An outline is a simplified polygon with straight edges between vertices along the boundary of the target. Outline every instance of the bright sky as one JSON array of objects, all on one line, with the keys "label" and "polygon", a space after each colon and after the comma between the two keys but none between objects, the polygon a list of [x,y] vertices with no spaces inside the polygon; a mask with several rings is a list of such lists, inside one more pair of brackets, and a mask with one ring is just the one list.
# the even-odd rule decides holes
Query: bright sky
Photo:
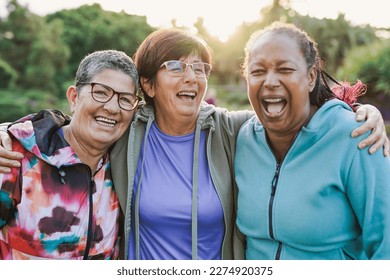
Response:
[{"label": "bright sky", "polygon": [[[170,26],[171,20],[176,19],[178,25],[192,26],[198,17],[203,17],[205,26],[212,35],[217,36],[223,41],[243,22],[253,21],[259,18],[259,13],[261,8],[272,3],[272,0],[152,0],[17,0],[21,5],[27,5],[31,11],[39,15],[43,15],[67,8],[75,8],[83,4],[99,3],[104,9],[117,12],[123,10],[129,14],[146,15],[149,24],[156,27],[166,27]],[[354,24],[370,24],[373,26],[390,28],[390,1],[386,0],[291,0],[291,4],[293,8],[302,14],[320,18],[336,18],[339,12],[345,13],[346,18]],[[5,16],[5,4],[8,0],[0,0],[0,16]]]}]

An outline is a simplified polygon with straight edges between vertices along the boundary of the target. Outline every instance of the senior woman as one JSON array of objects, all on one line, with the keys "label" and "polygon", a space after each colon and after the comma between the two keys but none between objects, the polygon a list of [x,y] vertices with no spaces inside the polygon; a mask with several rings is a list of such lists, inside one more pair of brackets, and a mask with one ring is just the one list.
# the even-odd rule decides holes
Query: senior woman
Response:
[{"label": "senior woman", "polygon": [[98,51],[87,56],[82,60],[76,74],[75,85],[68,88],[67,97],[73,114],[72,119],[58,111],[42,111],[35,115],[28,116],[9,127],[8,132],[12,139],[12,148],[23,155],[20,169],[14,168],[10,174],[0,174],[0,259],[115,259],[118,255],[118,239],[120,208],[111,177],[108,151],[111,145],[119,139],[129,126],[139,99],[137,95],[138,75],[132,60],[125,53],[117,51]]},{"label": "senior woman", "polygon": [[247,45],[245,72],[248,88],[248,95],[256,116],[243,125],[238,135],[235,165],[236,182],[239,188],[237,222],[239,229],[247,238],[246,257],[251,259],[390,259],[390,159],[379,153],[370,156],[366,150],[351,149],[361,138],[352,139],[347,132],[356,128],[355,117],[348,105],[337,99],[324,78],[316,45],[306,33],[292,25],[277,23],[253,35]]},{"label": "senior woman", "polygon": [[[114,182],[120,204],[125,216],[125,258],[136,259],[240,259],[244,257],[243,241],[235,235],[235,204],[236,198],[233,167],[236,136],[241,125],[252,116],[252,111],[232,112],[206,104],[203,100],[211,67],[210,53],[202,40],[188,32],[176,29],[165,29],[154,32],[146,38],[137,51],[134,58],[140,77],[140,85],[147,104],[136,113],[129,132],[118,141],[111,153]],[[364,126],[369,129],[383,128],[383,122],[379,122],[375,114]],[[377,140],[381,133],[375,132],[371,135]],[[376,145],[381,146],[384,140],[383,136]],[[370,144],[372,138],[366,140]]]}]

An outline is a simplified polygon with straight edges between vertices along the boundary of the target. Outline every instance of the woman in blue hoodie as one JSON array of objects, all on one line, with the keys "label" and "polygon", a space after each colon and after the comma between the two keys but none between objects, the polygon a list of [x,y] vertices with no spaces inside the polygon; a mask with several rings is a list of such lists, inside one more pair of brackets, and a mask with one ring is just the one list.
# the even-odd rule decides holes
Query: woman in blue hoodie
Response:
[{"label": "woman in blue hoodie", "polygon": [[349,149],[359,142],[347,133],[356,127],[354,114],[347,104],[339,100],[328,85],[325,72],[321,68],[320,61],[316,45],[305,32],[292,25],[276,23],[254,34],[248,42],[244,67],[250,101],[256,115],[244,124],[238,135],[235,165],[236,181],[239,187],[237,224],[242,233],[246,235],[246,259],[390,259],[390,159],[379,153],[370,156],[367,149]]}]

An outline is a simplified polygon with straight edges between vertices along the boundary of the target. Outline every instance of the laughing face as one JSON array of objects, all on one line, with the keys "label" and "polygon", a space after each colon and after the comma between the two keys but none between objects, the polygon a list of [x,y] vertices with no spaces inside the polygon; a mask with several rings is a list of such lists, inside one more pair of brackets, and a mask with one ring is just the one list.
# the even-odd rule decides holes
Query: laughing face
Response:
[{"label": "laughing face", "polygon": [[[115,93],[111,100],[105,103],[100,103],[94,100],[91,95],[91,85],[84,85],[78,93],[75,87],[69,87],[67,95],[70,102],[73,115],[70,126],[75,138],[86,147],[99,149],[106,148],[118,140],[128,127],[133,117],[135,110],[131,111],[126,111],[120,108],[118,104],[118,95]],[[135,85],[131,77],[121,71],[107,69],[94,76],[91,82],[101,83],[109,86],[119,92],[127,92],[134,93],[135,89]]]},{"label": "laughing face", "polygon": [[[194,72],[191,66],[188,66],[185,72],[182,76],[172,76],[165,68],[161,68],[157,73],[156,81],[155,85],[148,87],[148,95],[154,99],[157,125],[165,132],[173,135],[179,133],[178,131],[173,131],[172,127],[180,127],[180,133],[188,133],[193,131],[200,107],[201,101],[203,100],[207,87],[207,77],[197,77]],[[191,55],[180,60],[190,64],[203,61],[198,55]]]},{"label": "laughing face", "polygon": [[315,84],[316,72],[312,66],[309,70],[305,59],[295,39],[283,34],[279,34],[268,32],[259,37],[252,46],[249,53],[248,62],[247,85],[249,99],[254,110],[257,116],[266,129],[269,135],[295,135],[310,119],[316,108],[310,105],[309,92],[313,90]]}]

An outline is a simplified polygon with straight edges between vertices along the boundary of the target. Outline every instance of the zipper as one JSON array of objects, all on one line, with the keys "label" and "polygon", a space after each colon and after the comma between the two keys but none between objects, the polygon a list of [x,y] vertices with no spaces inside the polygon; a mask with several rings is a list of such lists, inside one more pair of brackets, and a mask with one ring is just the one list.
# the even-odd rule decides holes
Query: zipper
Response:
[{"label": "zipper", "polygon": [[269,203],[269,234],[272,239],[274,239],[273,226],[273,222],[272,224],[273,219],[272,212],[273,204],[277,186],[279,177],[280,166],[279,162],[276,167],[276,168],[273,179],[271,185],[271,193]]},{"label": "zipper", "polygon": [[[279,178],[281,165],[289,153],[292,148],[295,144],[298,134],[296,134],[293,140],[293,142],[281,160],[279,162],[277,159],[274,152],[273,152],[276,163],[277,161],[276,168],[271,184],[271,193],[269,203],[269,234],[271,239],[275,240],[273,225],[273,219],[272,212],[274,200]],[[279,260],[280,259],[281,251],[283,246],[282,242],[278,241],[278,246],[277,251],[275,255],[275,260]],[[269,147],[271,151],[273,151],[271,147],[268,137],[266,139]]]},{"label": "zipper", "polygon": [[278,248],[275,256],[275,260],[280,260],[280,258],[282,247],[282,242],[279,241]]},{"label": "zipper", "polygon": [[[90,167],[82,163],[77,163],[72,166],[76,166],[78,165],[85,168],[87,171],[88,175],[90,178],[89,182],[88,195],[89,210],[88,217],[88,223],[87,236],[86,245],[83,257],[83,260],[87,260],[89,256],[90,247],[93,240],[93,191],[95,187],[94,177],[90,174],[92,174]],[[61,167],[60,166],[58,173],[59,171],[59,180],[61,184],[65,184],[65,178],[66,174],[65,170]],[[69,165],[65,165],[62,167],[66,167]]]},{"label": "zipper", "polygon": [[[274,234],[273,223],[273,217],[272,212],[274,200],[279,178],[280,166],[282,165],[279,163],[277,163],[275,172],[271,184],[271,193],[269,203],[269,234],[271,239],[275,240]],[[282,247],[282,245],[279,241],[279,244],[275,259],[280,259],[280,255]]]},{"label": "zipper", "polygon": [[94,187],[95,181],[94,183],[94,178],[91,176],[89,192],[88,196],[89,204],[89,213],[88,224],[87,237],[86,246],[83,259],[86,260],[88,259],[91,245],[93,239],[92,224],[93,226],[92,220],[93,222],[93,204],[92,195]]}]

